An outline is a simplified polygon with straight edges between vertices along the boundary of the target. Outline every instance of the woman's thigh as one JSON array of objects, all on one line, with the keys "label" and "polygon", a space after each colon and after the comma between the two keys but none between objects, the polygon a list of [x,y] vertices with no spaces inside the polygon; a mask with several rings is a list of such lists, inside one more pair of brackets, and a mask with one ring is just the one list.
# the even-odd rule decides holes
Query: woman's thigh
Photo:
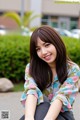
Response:
[{"label": "woman's thigh", "polygon": [[65,120],[75,120],[74,116],[72,111],[67,111],[59,114],[65,118]]},{"label": "woman's thigh", "polygon": [[47,102],[43,102],[45,103],[41,103],[39,106],[38,105],[36,109],[35,116],[34,115],[35,119],[36,120],[43,120],[50,106],[51,105]]}]

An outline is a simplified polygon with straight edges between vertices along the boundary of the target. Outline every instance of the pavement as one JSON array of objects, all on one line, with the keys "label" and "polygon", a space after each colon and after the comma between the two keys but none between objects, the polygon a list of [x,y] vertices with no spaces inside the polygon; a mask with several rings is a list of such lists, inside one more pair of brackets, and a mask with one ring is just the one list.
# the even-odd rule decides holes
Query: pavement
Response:
[{"label": "pavement", "polygon": [[[24,113],[24,108],[20,102],[20,99],[22,92],[8,92],[6,93],[0,93],[0,120],[15,120],[19,120],[19,119]],[[80,92],[76,98],[76,100],[73,107],[73,111],[75,118],[75,120],[80,120]],[[3,114],[3,119],[2,118],[2,114],[6,113],[4,112],[8,112],[9,117],[8,115],[8,117],[11,119],[6,119],[8,118],[5,119]]]}]

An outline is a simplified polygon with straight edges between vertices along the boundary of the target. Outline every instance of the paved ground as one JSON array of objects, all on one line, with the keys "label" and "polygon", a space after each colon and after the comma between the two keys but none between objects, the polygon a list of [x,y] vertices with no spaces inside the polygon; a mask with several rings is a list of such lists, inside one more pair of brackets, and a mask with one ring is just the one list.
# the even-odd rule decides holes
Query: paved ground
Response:
[{"label": "paved ground", "polygon": [[[20,102],[20,99],[22,92],[16,92],[18,93],[14,92],[10,92],[6,93],[0,93],[0,116],[3,110],[11,111],[10,112],[10,120],[19,120],[19,118],[23,115],[24,111],[24,109]],[[80,120],[80,93],[79,93],[76,99],[76,101],[73,108],[75,109],[73,109],[74,113],[76,119],[74,120]],[[2,119],[5,120],[9,120],[7,119]],[[0,120],[2,120],[1,118]]]}]

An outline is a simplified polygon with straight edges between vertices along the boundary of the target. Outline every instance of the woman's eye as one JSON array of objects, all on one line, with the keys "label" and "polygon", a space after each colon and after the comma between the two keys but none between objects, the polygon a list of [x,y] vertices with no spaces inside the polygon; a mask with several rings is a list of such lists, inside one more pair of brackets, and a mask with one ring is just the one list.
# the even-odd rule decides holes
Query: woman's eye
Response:
[{"label": "woman's eye", "polygon": [[36,51],[39,51],[40,49],[41,48],[36,48]]},{"label": "woman's eye", "polygon": [[51,44],[49,43],[47,43],[46,42],[45,47],[47,47]]}]

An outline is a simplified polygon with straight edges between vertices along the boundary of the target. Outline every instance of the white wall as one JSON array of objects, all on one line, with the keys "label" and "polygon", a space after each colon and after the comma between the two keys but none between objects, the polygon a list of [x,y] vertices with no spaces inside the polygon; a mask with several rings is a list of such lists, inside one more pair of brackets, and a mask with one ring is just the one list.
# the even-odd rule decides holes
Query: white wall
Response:
[{"label": "white wall", "polygon": [[[21,0],[0,0],[0,11],[9,11],[7,10],[12,11],[20,11],[21,9]],[[29,0],[24,0],[24,11],[28,10],[29,8]]]},{"label": "white wall", "polygon": [[[39,15],[41,15],[42,11],[42,0],[30,0],[30,10],[34,12],[34,14]],[[42,25],[41,24],[41,17],[39,17],[37,18],[31,22],[31,27],[34,27]]]}]

